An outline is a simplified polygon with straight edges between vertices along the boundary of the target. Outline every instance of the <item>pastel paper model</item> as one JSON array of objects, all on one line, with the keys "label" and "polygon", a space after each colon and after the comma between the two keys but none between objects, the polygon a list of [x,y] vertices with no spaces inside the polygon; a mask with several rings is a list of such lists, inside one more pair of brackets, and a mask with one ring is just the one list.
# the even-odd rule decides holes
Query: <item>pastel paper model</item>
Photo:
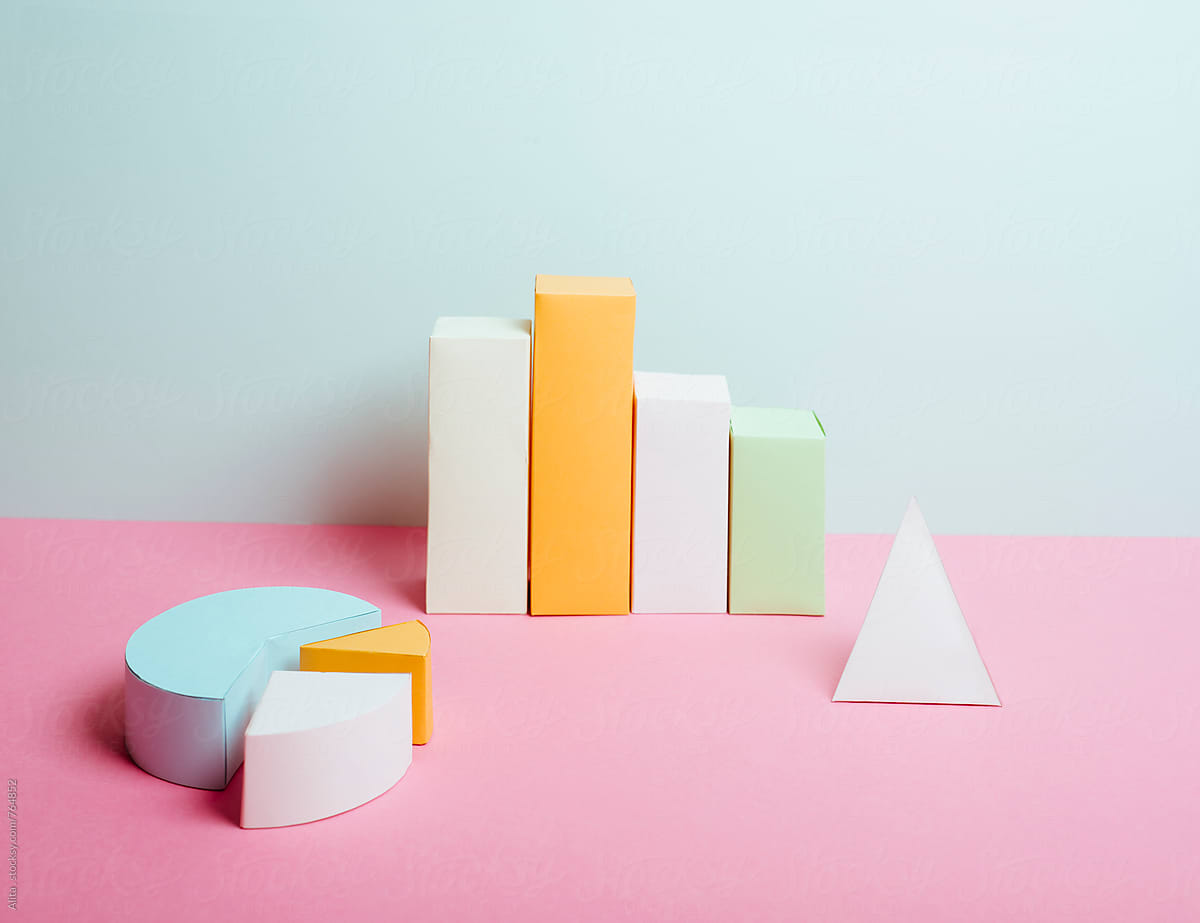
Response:
[{"label": "pastel paper model", "polygon": [[396,672],[412,674],[412,715],[413,743],[422,746],[431,738],[433,721],[432,706],[431,643],[428,629],[420,620],[413,620],[305,645],[300,648],[300,669],[308,671],[365,672]]},{"label": "pastel paper model", "polygon": [[151,618],[133,633],[126,646],[125,697],[125,741],[130,756],[143,770],[168,781],[203,789],[223,789],[242,762],[245,729],[274,669],[298,669],[300,645],[380,625],[380,610],[362,599],[327,589],[299,587],[257,587],[221,592],[191,600]]},{"label": "pastel paper model", "polygon": [[347,811],[383,794],[402,778],[412,761],[411,692],[409,673],[389,674],[274,671],[246,732],[241,826],[249,828],[282,826],[306,823]]},{"label": "pastel paper model", "polygon": [[733,407],[731,418],[729,613],[746,613],[823,615],[825,610],[824,556],[825,526],[825,431],[813,411],[792,409]]},{"label": "pastel paper model", "polygon": [[833,697],[837,701],[993,705],[1001,704],[947,576],[931,534],[915,499],[911,499],[890,551],[863,624]]},{"label": "pastel paper model", "polygon": [[636,613],[725,613],[727,605],[730,398],[725,376],[634,372],[635,414],[633,531],[632,548],[632,611]]},{"label": "pastel paper model", "polygon": [[536,276],[531,418],[530,508],[530,611],[531,615],[626,614],[630,612],[630,549],[633,397],[632,364],[636,294],[630,279],[540,275]]},{"label": "pastel paper model", "polygon": [[437,320],[429,341],[428,504],[426,611],[433,613],[526,613],[528,593],[528,509],[531,321],[489,317],[442,317]]}]

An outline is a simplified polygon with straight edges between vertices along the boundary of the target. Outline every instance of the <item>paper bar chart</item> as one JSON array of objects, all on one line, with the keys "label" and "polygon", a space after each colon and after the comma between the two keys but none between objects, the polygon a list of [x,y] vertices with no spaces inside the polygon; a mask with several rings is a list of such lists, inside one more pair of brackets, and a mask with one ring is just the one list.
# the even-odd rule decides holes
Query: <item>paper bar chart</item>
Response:
[{"label": "paper bar chart", "polygon": [[527,538],[531,325],[529,320],[442,316],[435,325],[429,345],[429,486],[426,611],[432,613],[523,613],[527,611]]},{"label": "paper bar chart", "polygon": [[636,613],[707,613],[727,611],[728,484],[730,398],[725,376],[635,372],[634,492],[632,558],[632,611]]},{"label": "paper bar chart", "polygon": [[535,279],[535,304],[531,425],[530,510],[530,613],[534,615],[627,614],[630,610],[630,537],[632,490],[632,362],[636,295],[630,279],[539,275]]},{"label": "paper bar chart", "polygon": [[729,613],[825,614],[824,569],[825,488],[825,433],[814,412],[801,410],[733,407],[731,418]]},{"label": "paper bar chart", "polygon": [[636,294],[630,278],[536,275],[533,320],[442,317],[429,340],[429,497],[426,611],[432,613],[527,613],[539,616],[718,612],[824,615],[825,431],[812,410],[733,407],[725,376],[632,371]]}]

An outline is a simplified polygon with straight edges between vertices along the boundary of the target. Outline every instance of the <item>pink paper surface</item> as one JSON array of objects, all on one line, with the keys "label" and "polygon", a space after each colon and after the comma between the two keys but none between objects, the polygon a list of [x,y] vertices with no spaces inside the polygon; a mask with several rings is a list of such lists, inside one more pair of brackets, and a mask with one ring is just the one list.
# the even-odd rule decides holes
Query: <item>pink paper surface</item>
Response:
[{"label": "pink paper surface", "polygon": [[[520,616],[423,616],[423,530],[382,528],[0,520],[4,717],[0,772],[18,780],[18,919],[193,920],[341,919],[597,921],[624,920],[1183,920],[1200,914],[1200,704],[1194,691],[1200,641],[1200,539],[939,538],[944,563],[1005,706],[1001,708],[830,703],[892,537],[830,536],[827,617],[706,616],[536,619]],[[358,810],[310,825],[270,830],[239,829],[240,773],[224,793],[188,789],[153,779],[129,762],[122,745],[122,668],[125,639],[143,621],[187,597],[262,583],[327,586],[379,604],[385,624],[422,616],[433,637],[435,730],[399,786]]]}]

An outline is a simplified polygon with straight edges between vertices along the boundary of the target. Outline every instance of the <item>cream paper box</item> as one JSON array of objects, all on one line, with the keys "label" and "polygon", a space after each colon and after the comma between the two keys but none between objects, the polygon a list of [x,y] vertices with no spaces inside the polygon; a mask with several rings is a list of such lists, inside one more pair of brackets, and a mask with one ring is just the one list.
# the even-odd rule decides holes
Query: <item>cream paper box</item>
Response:
[{"label": "cream paper box", "polygon": [[632,612],[637,613],[709,613],[726,611],[727,593],[730,398],[725,376],[634,372],[635,413],[633,530],[632,547]]},{"label": "cream paper box", "polygon": [[808,410],[733,407],[731,418],[729,612],[823,615],[825,610],[824,558],[825,518],[825,431],[814,413]]},{"label": "cream paper box", "polygon": [[434,326],[429,345],[429,430],[426,612],[434,613],[526,613],[528,597],[528,513],[531,321],[485,317],[441,317]]}]

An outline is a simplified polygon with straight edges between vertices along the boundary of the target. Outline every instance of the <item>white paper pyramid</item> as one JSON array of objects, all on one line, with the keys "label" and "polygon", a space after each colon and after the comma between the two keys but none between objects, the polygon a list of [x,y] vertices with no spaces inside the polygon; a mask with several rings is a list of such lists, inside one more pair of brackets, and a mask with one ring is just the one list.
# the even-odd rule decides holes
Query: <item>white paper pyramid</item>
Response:
[{"label": "white paper pyramid", "polygon": [[949,582],[931,534],[914,497],[910,501],[883,570],[862,627],[834,695],[833,701],[992,705],[1001,704]]}]

